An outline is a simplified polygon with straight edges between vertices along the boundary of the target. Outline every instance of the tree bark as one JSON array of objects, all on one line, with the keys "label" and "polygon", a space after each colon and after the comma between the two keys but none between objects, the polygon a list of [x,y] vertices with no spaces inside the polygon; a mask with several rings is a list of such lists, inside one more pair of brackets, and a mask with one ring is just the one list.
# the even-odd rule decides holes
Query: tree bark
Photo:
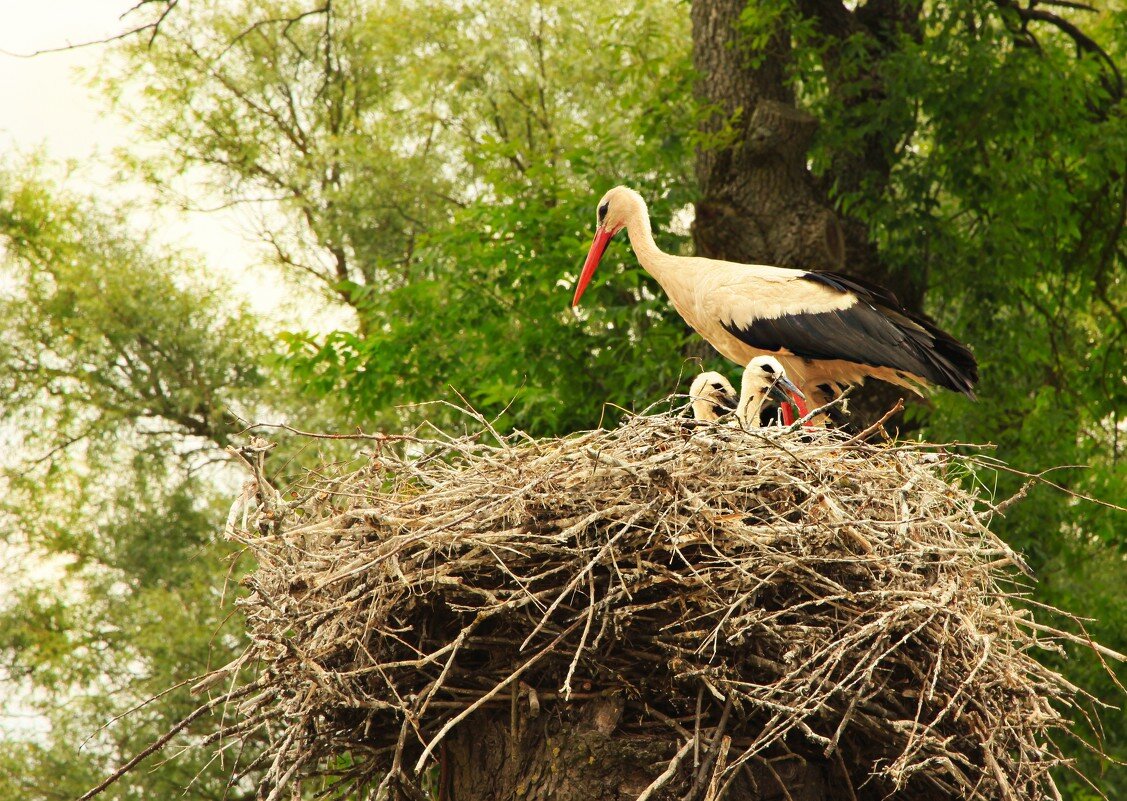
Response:
[{"label": "tree bark", "polygon": [[[889,287],[909,310],[921,309],[926,275],[889,271],[869,239],[865,224],[837,216],[828,195],[831,183],[851,192],[863,185],[877,190],[888,182],[893,149],[910,128],[910,120],[892,130],[873,131],[852,152],[833,155],[831,174],[818,181],[808,169],[808,151],[819,122],[797,106],[787,75],[792,60],[787,22],[780,17],[763,47],[752,48],[739,21],[747,0],[694,0],[691,10],[694,65],[698,73],[697,97],[707,112],[702,123],[703,145],[698,149],[696,170],[700,194],[692,236],[701,256],[743,262],[851,273]],[[900,32],[916,30],[920,5],[914,0],[872,0],[852,12],[838,0],[800,0],[798,8],[829,41],[839,43],[860,32],[868,34],[872,70],[847,82],[836,80],[837,49],[829,46],[823,56],[832,91],[849,87],[847,104],[860,102],[857,97],[880,98],[882,90],[876,65],[894,46]],[[864,427],[881,416],[906,390],[872,380],[850,400],[854,426]]]},{"label": "tree bark", "polygon": [[700,193],[693,233],[698,253],[706,257],[807,268],[840,269],[844,262],[844,244],[838,219],[814,184],[806,167],[806,154],[818,123],[812,116],[794,107],[794,97],[784,77],[790,54],[786,32],[781,25],[762,52],[751,53],[737,27],[746,0],[698,0],[692,4],[693,59],[700,78],[697,85],[698,99],[709,111],[702,124],[705,143],[698,151],[696,169]]},{"label": "tree bark", "polygon": [[[555,703],[532,717],[526,713],[516,717],[507,712],[483,711],[453,732],[446,750],[444,775],[448,786],[440,789],[440,798],[457,801],[634,801],[665,772],[686,741],[671,732],[647,736],[624,733],[617,728],[623,708],[621,700],[609,698],[582,704]],[[772,763],[770,768],[760,763],[749,763],[729,788],[724,801],[824,801],[827,797],[823,768],[795,757]],[[718,792],[716,764],[698,781],[695,776],[693,748],[689,748],[668,781],[651,793],[650,801],[715,798]],[[707,754],[708,740],[704,738],[700,756]]]}]

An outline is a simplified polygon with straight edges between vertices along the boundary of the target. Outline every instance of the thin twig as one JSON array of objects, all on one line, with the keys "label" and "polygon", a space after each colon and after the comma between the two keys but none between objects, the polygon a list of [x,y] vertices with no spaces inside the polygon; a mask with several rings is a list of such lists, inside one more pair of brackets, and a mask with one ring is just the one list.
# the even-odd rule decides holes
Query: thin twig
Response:
[{"label": "thin twig", "polygon": [[147,757],[161,749],[179,733],[200,717],[220,705],[248,694],[257,686],[252,684],[218,697],[199,707],[173,726],[168,731],[121,766],[99,784],[79,797],[78,801],[86,801],[98,795],[121,778]]},{"label": "thin twig", "polygon": [[681,762],[694,743],[690,740],[685,742],[670,761],[664,771],[650,783],[634,801],[646,801],[669,782],[675,775]]}]

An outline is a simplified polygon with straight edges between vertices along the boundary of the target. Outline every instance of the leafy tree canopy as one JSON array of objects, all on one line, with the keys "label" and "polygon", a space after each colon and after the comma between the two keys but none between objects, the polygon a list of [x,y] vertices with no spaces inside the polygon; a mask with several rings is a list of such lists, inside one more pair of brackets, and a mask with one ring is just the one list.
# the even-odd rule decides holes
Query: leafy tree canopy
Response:
[{"label": "leafy tree canopy", "polygon": [[[232,203],[273,199],[264,235],[280,264],[293,278],[308,279],[357,310],[358,327],[326,336],[296,333],[288,338],[288,363],[297,379],[319,392],[343,391],[361,417],[382,422],[400,419],[396,406],[451,396],[448,384],[474,404],[538,434],[572,429],[597,422],[603,400],[633,408],[674,389],[683,366],[678,354],[688,333],[645,282],[624,248],[615,251],[613,286],[576,321],[565,302],[593,222],[595,189],[629,181],[652,198],[656,220],[667,220],[692,197],[688,169],[694,127],[688,65],[689,32],[683,7],[648,1],[623,10],[518,0],[462,4],[408,1],[314,5],[198,4],[192,12],[166,21],[152,47],[140,42],[129,52],[124,74],[109,85],[122,96],[139,84],[150,101],[133,112],[167,151],[164,162],[145,166],[162,181],[171,182],[188,168],[199,168]],[[664,230],[664,246],[679,249],[683,238]],[[425,416],[451,419],[430,407]]]},{"label": "leafy tree canopy", "polygon": [[[230,619],[232,595],[223,596],[223,561],[231,549],[217,538],[216,520],[229,495],[210,466],[237,428],[233,415],[264,390],[267,343],[247,314],[233,308],[223,287],[206,282],[185,256],[160,254],[120,213],[107,212],[103,203],[72,195],[41,176],[42,166],[34,161],[6,166],[0,174],[0,239],[4,295],[0,302],[0,393],[4,398],[4,435],[12,445],[0,465],[0,518],[4,535],[0,547],[28,558],[31,576],[0,597],[0,681],[24,691],[6,695],[48,731],[0,747],[0,796],[75,798],[195,704],[184,692],[140,713],[131,726],[100,730],[112,716],[157,694],[237,649],[242,638]],[[127,783],[174,796],[207,761],[201,754]],[[200,797],[222,797],[223,778],[212,771],[196,787]]]}]

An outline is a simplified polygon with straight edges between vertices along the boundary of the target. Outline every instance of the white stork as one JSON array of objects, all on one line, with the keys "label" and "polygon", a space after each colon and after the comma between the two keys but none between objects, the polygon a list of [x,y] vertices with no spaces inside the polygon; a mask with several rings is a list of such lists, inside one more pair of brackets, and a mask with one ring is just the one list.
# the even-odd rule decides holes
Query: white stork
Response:
[{"label": "white stork", "polygon": [[691,386],[689,393],[694,419],[713,423],[728,413],[736,410],[739,401],[734,388],[726,377],[716,372],[704,372],[697,376]]},{"label": "white stork", "polygon": [[736,418],[744,428],[759,428],[761,423],[760,413],[769,400],[778,402],[786,424],[793,422],[793,417],[789,412],[789,403],[793,401],[797,405],[804,397],[802,392],[789,379],[782,365],[776,358],[769,356],[759,356],[751,360],[743,373],[740,396],[736,411]]},{"label": "white stork", "polygon": [[[665,291],[676,310],[692,328],[728,359],[744,366],[759,355],[776,355],[793,381],[811,397],[821,401],[845,387],[873,376],[921,394],[921,387],[932,384],[974,397],[973,388],[978,379],[977,364],[969,350],[926,317],[903,309],[892,292],[855,278],[835,274],[673,255],[662,252],[653,239],[647,207],[639,193],[621,185],[607,192],[598,206],[596,232],[577,284],[573,305],[577,305],[612,237],[625,227],[638,260]],[[806,415],[805,404],[797,402],[799,413]]]}]

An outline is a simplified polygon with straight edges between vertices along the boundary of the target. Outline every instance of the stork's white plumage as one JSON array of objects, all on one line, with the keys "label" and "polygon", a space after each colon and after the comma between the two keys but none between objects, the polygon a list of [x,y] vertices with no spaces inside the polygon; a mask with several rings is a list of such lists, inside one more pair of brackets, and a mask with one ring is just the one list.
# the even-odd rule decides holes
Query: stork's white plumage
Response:
[{"label": "stork's white plumage", "polygon": [[832,393],[871,376],[920,392],[922,386],[933,384],[974,397],[973,388],[978,379],[976,361],[967,348],[922,315],[904,310],[891,292],[858,279],[836,274],[672,255],[662,252],[653,240],[647,206],[639,194],[622,185],[609,191],[599,202],[596,233],[578,282],[572,305],[577,305],[613,235],[625,227],[639,263],[655,278],[685,321],[728,359],[744,366],[758,355],[776,355],[791,379],[810,396],[822,401]]},{"label": "stork's white plumage", "polygon": [[777,402],[784,413],[784,422],[788,424],[794,420],[787,413],[789,401],[797,403],[803,399],[803,394],[789,379],[782,364],[775,358],[770,356],[758,356],[750,361],[743,373],[740,396],[736,411],[736,418],[744,428],[758,428],[761,422],[761,413],[769,401]]},{"label": "stork's white plumage", "polygon": [[691,386],[689,393],[694,418],[701,421],[714,422],[737,408],[739,399],[733,386],[725,376],[715,372],[704,372],[697,376]]}]

